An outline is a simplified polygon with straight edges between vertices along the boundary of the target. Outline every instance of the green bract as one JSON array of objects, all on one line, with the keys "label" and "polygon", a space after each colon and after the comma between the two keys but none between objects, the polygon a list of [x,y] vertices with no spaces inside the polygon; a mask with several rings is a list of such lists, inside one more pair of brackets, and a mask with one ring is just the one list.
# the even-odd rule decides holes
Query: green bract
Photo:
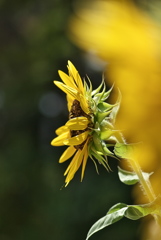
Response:
[{"label": "green bract", "polygon": [[110,151],[109,147],[114,146],[117,141],[117,135],[119,131],[114,129],[114,125],[116,116],[120,105],[120,95],[118,101],[114,104],[110,104],[106,102],[106,101],[110,95],[111,92],[113,87],[108,91],[106,91],[106,89],[104,81],[102,81],[102,82],[98,88],[92,91],[92,85],[89,79],[89,87],[86,83],[85,85],[87,96],[91,110],[91,116],[93,124],[92,128],[91,137],[92,135],[91,141],[89,145],[89,155],[94,161],[93,157],[97,159],[99,163],[103,164],[106,169],[110,169],[109,168],[107,160],[108,155],[113,157],[114,155],[112,151]]}]

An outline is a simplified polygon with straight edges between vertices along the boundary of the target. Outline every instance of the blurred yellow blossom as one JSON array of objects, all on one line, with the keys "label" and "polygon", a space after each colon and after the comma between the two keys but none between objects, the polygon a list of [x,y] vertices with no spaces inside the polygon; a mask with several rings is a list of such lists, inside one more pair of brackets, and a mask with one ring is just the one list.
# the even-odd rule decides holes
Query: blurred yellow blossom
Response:
[{"label": "blurred yellow blossom", "polygon": [[77,15],[72,18],[70,27],[73,40],[81,47],[85,50],[90,51],[95,51],[97,55],[108,62],[107,72],[108,80],[113,84],[120,89],[122,96],[122,101],[120,113],[118,120],[119,129],[123,129],[127,139],[134,142],[143,141],[145,150],[142,152],[142,156],[140,160],[141,164],[146,171],[158,169],[158,154],[161,150],[160,131],[161,133],[161,82],[161,49],[159,43],[161,34],[160,29],[150,17],[136,7],[132,1],[94,1],[90,8],[81,8],[77,13]]},{"label": "blurred yellow blossom", "polygon": [[[141,142],[143,143],[138,160],[144,171],[155,171],[151,178],[153,187],[156,195],[161,194],[161,139],[161,51],[161,30],[159,24],[154,21],[148,14],[136,6],[133,1],[121,0],[105,0],[103,1],[89,1],[77,11],[75,16],[73,16],[70,22],[70,33],[74,42],[84,50],[90,52],[95,52],[97,56],[104,60],[108,63],[106,71],[108,81],[120,89],[122,96],[122,100],[120,112],[117,122],[119,129],[123,129],[123,133],[127,140],[131,142]],[[136,201],[146,201],[140,192],[135,191]]]}]

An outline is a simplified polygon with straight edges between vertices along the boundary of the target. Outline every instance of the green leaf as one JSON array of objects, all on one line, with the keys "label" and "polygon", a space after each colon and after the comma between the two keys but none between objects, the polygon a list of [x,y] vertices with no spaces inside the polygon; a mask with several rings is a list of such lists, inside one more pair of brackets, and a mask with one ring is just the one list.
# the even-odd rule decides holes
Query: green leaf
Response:
[{"label": "green leaf", "polygon": [[87,236],[86,240],[87,240],[95,233],[116,222],[120,220],[124,217],[125,217],[132,220],[136,220],[146,216],[150,214],[160,214],[161,207],[160,206],[160,198],[159,196],[156,200],[150,203],[142,205],[128,205],[123,203],[119,203],[110,208],[108,212],[107,211],[107,215],[99,219],[90,229],[87,235]]},{"label": "green leaf", "polygon": [[88,240],[90,236],[106,227],[118,221],[123,218],[124,215],[127,208],[127,207],[123,208],[122,208],[118,210],[108,214],[100,219],[92,226],[87,235],[87,236],[86,240]]},{"label": "green leaf", "polygon": [[107,213],[107,214],[112,213],[119,210],[120,209],[125,208],[123,207],[127,207],[127,204],[122,203],[118,203],[116,204],[110,208],[108,212]]},{"label": "green leaf", "polygon": [[133,159],[134,157],[134,153],[136,148],[138,144],[127,144],[121,143],[117,143],[115,144],[114,153],[115,153],[117,157],[128,159]]},{"label": "green leaf", "polygon": [[127,210],[126,211],[124,216],[129,219],[134,220],[136,220],[146,216],[150,214],[158,214],[160,211],[160,205],[158,208],[158,199],[156,199],[156,200],[150,203],[141,205],[129,205]]},{"label": "green leaf", "polygon": [[147,215],[149,213],[146,214],[145,215],[142,208],[138,209],[140,208],[136,206],[129,206],[126,212],[125,213],[125,217],[132,220],[137,220]]},{"label": "green leaf", "polygon": [[[120,181],[127,185],[132,185],[137,183],[138,181],[139,183],[139,179],[137,175],[133,172],[128,171],[124,170],[119,167],[118,168],[118,173]],[[149,180],[149,177],[154,173],[152,172],[150,173],[142,172],[143,175],[146,180]]]}]

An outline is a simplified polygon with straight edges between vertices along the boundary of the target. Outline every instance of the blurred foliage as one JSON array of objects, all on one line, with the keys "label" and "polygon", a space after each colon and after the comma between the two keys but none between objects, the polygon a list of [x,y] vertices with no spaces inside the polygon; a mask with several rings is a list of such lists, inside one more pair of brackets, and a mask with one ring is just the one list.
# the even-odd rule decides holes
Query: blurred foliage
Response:
[{"label": "blurred foliage", "polygon": [[[55,129],[66,121],[67,115],[64,95],[53,85],[52,81],[58,78],[57,69],[66,70],[67,59],[71,59],[82,72],[97,77],[99,74],[87,68],[78,49],[74,47],[67,37],[67,24],[68,18],[72,11],[72,0],[49,0],[43,1],[19,0],[11,1],[0,1],[0,26],[1,30],[0,47],[1,72],[0,89],[0,140],[1,144],[0,159],[0,174],[1,178],[0,185],[0,240],[56,239],[63,240],[85,239],[87,233],[92,224],[108,210],[118,199],[123,202],[131,202],[129,187],[123,186],[119,181],[117,175],[117,163],[114,159],[109,162],[114,172],[109,174],[105,170],[101,170],[100,176],[96,174],[93,163],[88,162],[84,181],[80,184],[79,173],[69,187],[60,189],[64,182],[63,173],[66,167],[57,163],[63,148],[53,148],[50,143],[54,136]],[[139,234],[136,230],[137,223],[124,221],[106,229],[92,238],[105,240],[108,236],[114,240],[120,239],[127,240],[136,240]],[[101,81],[101,72],[99,76]]]}]

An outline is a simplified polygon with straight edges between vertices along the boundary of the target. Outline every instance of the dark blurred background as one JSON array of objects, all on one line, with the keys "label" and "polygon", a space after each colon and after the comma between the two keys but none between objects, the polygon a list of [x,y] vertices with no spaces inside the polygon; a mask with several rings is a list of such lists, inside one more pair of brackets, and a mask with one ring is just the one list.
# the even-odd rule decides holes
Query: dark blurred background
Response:
[{"label": "dark blurred background", "polygon": [[[80,170],[67,188],[62,188],[64,181],[63,174],[69,162],[59,165],[58,160],[64,149],[63,147],[53,147],[49,144],[55,136],[55,129],[65,123],[68,117],[65,98],[65,94],[53,85],[53,80],[59,80],[57,69],[67,72],[66,66],[68,58],[75,64],[82,76],[88,75],[96,87],[100,83],[102,76],[101,71],[94,71],[91,66],[87,64],[86,58],[82,52],[72,44],[68,37],[67,22],[72,13],[73,0],[40,0],[6,1],[0,0],[0,27],[1,31],[0,40],[0,70],[1,74],[0,83],[0,139],[1,143],[0,160],[0,240],[56,240],[83,240],[92,224],[105,214],[111,206],[118,202],[132,203],[131,194],[131,188],[120,183],[117,176],[117,161],[113,159],[108,160],[113,171],[108,174],[103,167],[99,166],[100,176],[96,173],[94,165],[89,159],[87,166],[84,180],[80,184]],[[94,235],[91,239],[135,240],[139,238],[140,232],[139,223],[124,219],[118,223]]]}]

